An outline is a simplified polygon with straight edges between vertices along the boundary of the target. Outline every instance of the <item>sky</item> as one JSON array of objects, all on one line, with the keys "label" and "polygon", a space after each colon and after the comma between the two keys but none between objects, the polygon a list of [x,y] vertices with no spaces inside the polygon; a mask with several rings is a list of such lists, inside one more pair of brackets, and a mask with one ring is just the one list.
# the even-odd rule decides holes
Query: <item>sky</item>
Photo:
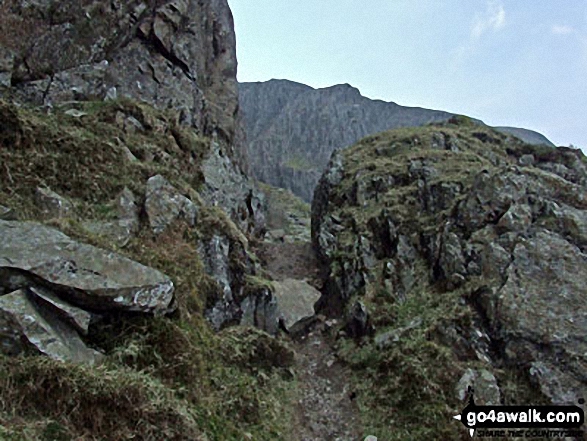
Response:
[{"label": "sky", "polygon": [[538,131],[558,145],[581,147],[587,153],[587,0],[367,0],[228,0],[234,17],[237,39],[238,81],[266,81],[273,78],[292,80],[317,88],[346,83],[358,88],[365,97],[468,115],[494,126],[516,126]]}]

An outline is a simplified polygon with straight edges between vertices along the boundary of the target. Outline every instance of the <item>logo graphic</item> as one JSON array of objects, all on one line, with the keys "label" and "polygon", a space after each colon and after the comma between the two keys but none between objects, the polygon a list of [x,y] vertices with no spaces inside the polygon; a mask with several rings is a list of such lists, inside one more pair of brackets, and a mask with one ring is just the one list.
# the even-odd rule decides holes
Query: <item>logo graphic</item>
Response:
[{"label": "logo graphic", "polygon": [[[500,429],[492,432],[492,436],[505,437],[509,435],[524,436],[536,435],[537,431],[524,432],[518,429],[533,429],[538,428],[542,429],[541,434],[545,437],[552,437],[548,434],[555,429],[562,431],[579,431],[585,420],[583,408],[576,406],[477,406],[474,401],[473,390],[470,386],[468,390],[469,397],[468,404],[459,415],[454,416],[454,419],[459,420],[469,431],[472,438],[476,429]],[[580,400],[580,404],[584,404],[584,400]],[[506,433],[507,428],[511,430]]]}]

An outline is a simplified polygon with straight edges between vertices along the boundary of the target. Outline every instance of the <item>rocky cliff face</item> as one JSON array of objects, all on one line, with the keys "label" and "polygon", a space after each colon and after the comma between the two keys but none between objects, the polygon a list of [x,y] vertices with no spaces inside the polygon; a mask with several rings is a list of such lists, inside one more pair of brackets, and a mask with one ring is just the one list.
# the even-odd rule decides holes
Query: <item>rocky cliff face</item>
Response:
[{"label": "rocky cliff face", "polygon": [[305,200],[311,201],[314,188],[333,150],[348,147],[366,135],[397,127],[419,125],[447,119],[450,114],[423,109],[402,107],[396,104],[370,100],[362,96],[358,90],[347,84],[316,90],[310,87],[289,81],[273,80],[266,83],[244,83],[239,85],[240,103],[243,113],[252,175],[272,185],[288,189]]},{"label": "rocky cliff face", "polygon": [[[452,115],[446,112],[401,106],[395,103],[369,99],[362,96],[357,89],[347,84],[316,90],[305,85],[285,80],[273,80],[263,83],[239,83],[240,101],[246,138],[244,143],[247,147],[252,176],[271,185],[288,189],[308,202],[312,200],[313,192],[321,174],[334,150],[349,147],[363,137],[387,130],[402,127],[419,126],[434,122],[445,121]],[[525,129],[503,128],[530,143],[553,145],[540,134]]]},{"label": "rocky cliff face", "polygon": [[[293,359],[290,349],[260,330],[275,334],[278,323],[276,297],[248,243],[263,234],[263,201],[242,171],[243,157],[236,146],[237,102],[235,45],[231,14],[226,1],[11,1],[0,4],[0,339],[0,439],[128,439],[239,439],[245,433],[256,439],[281,431],[286,419],[274,394],[284,386]],[[268,380],[257,386],[257,374]]]},{"label": "rocky cliff face", "polygon": [[64,2],[47,1],[29,2],[11,0],[2,4],[3,28],[12,30],[4,33],[0,40],[0,76],[4,89],[3,94],[19,101],[50,108],[74,101],[105,100],[128,98],[148,103],[157,108],[177,111],[179,123],[195,128],[200,135],[211,138],[210,165],[204,168],[214,171],[204,195],[210,202],[219,204],[247,230],[262,230],[262,215],[257,203],[257,197],[242,172],[243,156],[234,146],[238,100],[234,27],[231,13],[226,0],[203,2],[184,0],[160,2],[151,1],[107,2],[102,1]]},{"label": "rocky cliff face", "polygon": [[[483,367],[499,388],[493,399],[514,403],[521,395],[535,401],[574,403],[587,392],[585,321],[587,261],[587,158],[578,150],[531,146],[459,117],[446,123],[418,129],[401,129],[369,137],[350,149],[334,155],[317,188],[312,208],[312,234],[314,246],[327,277],[321,304],[322,311],[346,314],[348,323],[347,332],[358,337],[368,335],[360,350],[374,364],[380,363],[379,370],[370,363],[368,372],[357,354],[348,356],[352,364],[376,386],[363,396],[364,403],[370,403],[369,393],[382,399],[391,407],[398,405],[390,396],[410,400],[411,392],[394,382],[406,369],[411,371],[406,381],[413,382],[421,372],[426,385],[450,403],[465,369]],[[387,397],[377,389],[393,383],[399,385]],[[437,399],[424,393],[431,407]],[[470,374],[460,385],[474,383]]]}]

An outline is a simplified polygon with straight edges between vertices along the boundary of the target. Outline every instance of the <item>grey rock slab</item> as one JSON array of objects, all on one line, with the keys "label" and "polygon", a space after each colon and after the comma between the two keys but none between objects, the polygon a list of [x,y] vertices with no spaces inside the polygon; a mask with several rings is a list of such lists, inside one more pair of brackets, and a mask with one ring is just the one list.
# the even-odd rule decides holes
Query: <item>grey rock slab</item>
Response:
[{"label": "grey rock slab", "polygon": [[17,285],[19,279],[30,280],[32,285],[41,284],[46,285],[72,304],[96,311],[121,310],[145,312],[164,314],[174,309],[173,300],[174,285],[170,279],[160,272],[112,252],[106,251],[93,246],[77,242],[58,230],[37,223],[29,222],[0,221],[0,235],[3,239],[0,243],[0,288],[9,285],[12,289],[23,287]]},{"label": "grey rock slab", "polygon": [[422,319],[419,317],[415,317],[408,325],[404,327],[391,330],[377,335],[374,340],[375,343],[378,348],[381,349],[391,346],[395,343],[400,341],[403,335],[410,331],[419,327],[422,325]]},{"label": "grey rock slab", "polygon": [[[56,360],[90,364],[94,364],[101,358],[101,354],[87,347],[73,329],[39,307],[23,289],[10,294],[0,297],[0,348],[3,352],[14,355],[25,350],[31,346],[40,352]],[[27,342],[23,345],[23,340]]]},{"label": "grey rock slab", "polygon": [[87,335],[92,316],[89,312],[74,306],[63,300],[49,290],[39,287],[32,287],[28,290],[43,303],[58,316],[71,325],[79,332],[84,335]]},{"label": "grey rock slab", "polygon": [[191,200],[184,196],[161,175],[157,175],[150,178],[147,182],[145,208],[150,225],[154,233],[158,234],[162,232],[174,221],[178,219],[183,219],[187,221],[189,225],[194,226],[198,215],[198,208]]},{"label": "grey rock slab", "polygon": [[256,295],[251,295],[247,297],[242,301],[240,306],[242,313],[240,324],[246,326],[253,326],[263,330],[271,334],[277,333],[278,327],[278,304],[275,296],[270,289],[264,289],[259,291]]},{"label": "grey rock slab", "polygon": [[301,280],[285,279],[286,280],[273,282],[275,296],[277,300],[281,318],[283,319],[285,326],[289,329],[301,320],[314,315],[314,304],[319,300],[321,293],[306,282]]}]

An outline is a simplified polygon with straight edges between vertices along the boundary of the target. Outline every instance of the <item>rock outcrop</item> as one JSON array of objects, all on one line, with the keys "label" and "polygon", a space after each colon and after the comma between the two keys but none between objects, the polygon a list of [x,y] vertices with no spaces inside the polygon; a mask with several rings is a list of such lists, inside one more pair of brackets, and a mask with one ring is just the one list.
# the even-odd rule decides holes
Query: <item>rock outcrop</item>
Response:
[{"label": "rock outcrop", "polygon": [[[96,0],[56,2],[50,0],[38,2],[11,0],[2,5],[2,29],[12,29],[0,38],[0,94],[22,102],[51,108],[78,101],[115,100],[125,98],[145,102],[158,109],[174,109],[180,123],[192,127],[202,136],[213,139],[208,161],[214,167],[217,161],[229,161],[221,181],[212,175],[204,196],[210,203],[217,203],[234,216],[234,220],[253,231],[263,232],[262,214],[253,201],[260,197],[243,173],[244,155],[235,145],[238,103],[236,47],[232,15],[226,0],[200,2],[193,0],[174,0],[162,3],[151,0],[136,0],[128,2],[109,2]],[[85,114],[73,108],[71,116],[81,118]],[[134,124],[126,124],[134,130],[141,129],[135,117]]]},{"label": "rock outcrop", "polygon": [[[375,328],[406,329],[408,321],[425,314],[424,325],[430,339],[449,348],[457,360],[468,363],[473,360],[485,363],[489,370],[498,366],[519,371],[552,403],[573,403],[587,392],[587,359],[587,323],[584,311],[587,304],[587,288],[584,281],[587,276],[587,160],[579,149],[534,147],[459,117],[448,122],[419,129],[402,129],[368,137],[349,150],[334,155],[317,188],[312,209],[312,234],[314,246],[327,275],[320,310],[337,314],[353,308],[353,298],[364,297]],[[413,305],[397,324],[386,308],[402,309],[402,305]],[[459,307],[470,319],[461,323]],[[380,342],[387,340],[382,333],[374,338]]]},{"label": "rock outcrop", "polygon": [[[429,123],[445,121],[453,115],[446,112],[402,106],[395,103],[369,99],[362,96],[357,89],[347,84],[318,89],[285,80],[273,80],[263,83],[239,83],[239,99],[243,117],[245,139],[252,176],[266,183],[289,190],[309,203],[312,199],[313,191],[333,151],[351,146],[365,136],[400,127],[421,126]],[[531,143],[552,145],[545,137],[529,130],[506,127],[502,130]]]}]

